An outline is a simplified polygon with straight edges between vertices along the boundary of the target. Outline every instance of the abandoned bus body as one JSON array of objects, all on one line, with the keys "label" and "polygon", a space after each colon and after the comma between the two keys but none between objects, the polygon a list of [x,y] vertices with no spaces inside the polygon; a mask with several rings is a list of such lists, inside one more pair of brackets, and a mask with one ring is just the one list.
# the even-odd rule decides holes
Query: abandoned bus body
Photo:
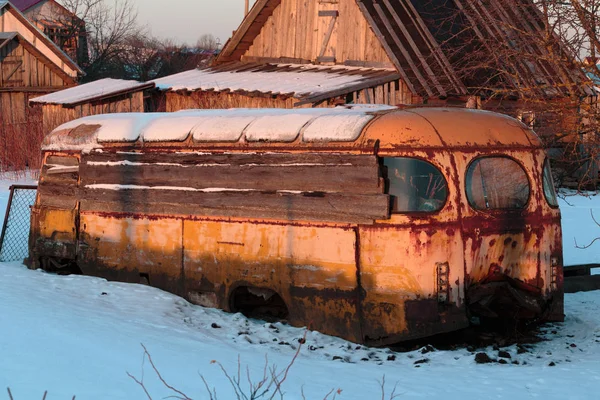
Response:
[{"label": "abandoned bus body", "polygon": [[163,114],[116,114],[82,118],[59,127],[45,139],[39,191],[32,212],[29,266],[50,271],[74,271],[125,282],[143,282],[179,295],[196,304],[254,316],[277,318],[359,343],[384,345],[460,329],[467,326],[472,317],[555,320],[563,319],[562,264],[560,217],[547,158],[536,135],[518,120],[485,111],[435,108],[389,109],[384,107],[293,110],[202,110]]}]

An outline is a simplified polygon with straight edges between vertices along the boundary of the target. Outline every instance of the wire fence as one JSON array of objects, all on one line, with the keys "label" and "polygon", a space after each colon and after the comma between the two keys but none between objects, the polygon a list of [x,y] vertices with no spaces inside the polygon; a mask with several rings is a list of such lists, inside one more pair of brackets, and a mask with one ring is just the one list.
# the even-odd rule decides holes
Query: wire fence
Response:
[{"label": "wire fence", "polygon": [[0,237],[0,262],[23,261],[28,255],[28,244],[30,228],[30,222],[31,208],[35,202],[37,186],[27,186],[15,185],[10,187],[10,195],[5,218]]}]

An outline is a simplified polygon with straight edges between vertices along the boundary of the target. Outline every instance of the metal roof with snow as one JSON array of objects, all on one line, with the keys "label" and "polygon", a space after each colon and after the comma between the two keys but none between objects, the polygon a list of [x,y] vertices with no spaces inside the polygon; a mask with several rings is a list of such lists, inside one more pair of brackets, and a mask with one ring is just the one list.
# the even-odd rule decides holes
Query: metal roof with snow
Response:
[{"label": "metal roof with snow", "polygon": [[124,80],[107,78],[85,84],[31,99],[29,103],[46,104],[54,104],[73,107],[83,103],[102,100],[111,97],[128,94],[129,93],[147,89],[154,87],[154,83],[146,83],[130,80]]},{"label": "metal roof with snow", "polygon": [[270,64],[248,63],[231,63],[209,68],[192,70],[157,79],[153,81],[158,89],[162,91],[204,91],[227,92],[242,94],[248,94],[257,93],[295,98],[300,101],[295,105],[312,103],[333,97],[398,80],[400,76],[395,69],[350,67],[342,66],[318,66],[310,64]]}]

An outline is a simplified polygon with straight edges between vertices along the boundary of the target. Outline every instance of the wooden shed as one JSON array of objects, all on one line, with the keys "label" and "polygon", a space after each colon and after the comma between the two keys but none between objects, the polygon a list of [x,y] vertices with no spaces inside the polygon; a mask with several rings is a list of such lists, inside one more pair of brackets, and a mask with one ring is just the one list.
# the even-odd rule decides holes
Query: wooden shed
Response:
[{"label": "wooden shed", "polygon": [[[559,64],[547,62],[548,48],[543,45],[546,32],[543,18],[531,0],[512,2],[494,0],[484,3],[467,0],[258,0],[225,46],[210,69],[190,71],[156,80],[159,104],[164,104],[163,110],[174,111],[187,108],[246,107],[288,107],[332,106],[342,103],[420,104],[455,105],[496,110],[518,116],[528,112],[531,106],[522,95],[522,88],[529,88],[528,98],[559,101],[570,96],[586,96],[585,75],[573,64],[569,64],[568,52],[558,44],[555,50],[566,58]],[[492,57],[501,49],[527,52],[527,57]],[[330,87],[331,79],[342,81],[345,76],[355,79]],[[493,69],[507,74],[490,73]],[[500,91],[504,96],[490,95]]]},{"label": "wooden shed", "polygon": [[0,170],[6,169],[23,168],[28,165],[32,166],[37,165],[42,133],[41,128],[41,114],[31,109],[28,104],[30,98],[63,89],[75,85],[78,78],[84,72],[70,58],[28,20],[9,2],[0,0]]},{"label": "wooden shed", "polygon": [[112,113],[133,112],[144,112],[144,91],[154,87],[154,83],[143,83],[135,81],[107,78],[31,99],[30,103],[34,111],[41,114],[43,118],[42,129],[45,135],[63,123],[79,118],[92,115]]}]

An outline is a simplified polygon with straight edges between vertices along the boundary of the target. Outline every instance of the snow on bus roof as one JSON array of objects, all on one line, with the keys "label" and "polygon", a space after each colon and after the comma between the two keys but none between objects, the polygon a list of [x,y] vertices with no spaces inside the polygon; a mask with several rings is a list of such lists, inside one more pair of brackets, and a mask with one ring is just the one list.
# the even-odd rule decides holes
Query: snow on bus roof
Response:
[{"label": "snow on bus roof", "polygon": [[137,113],[105,114],[86,117],[63,124],[46,137],[41,148],[45,150],[76,150],[87,151],[97,148],[101,148],[103,143],[130,143],[138,141],[151,142],[183,141],[191,135],[194,141],[203,142],[235,142],[243,138],[247,141],[291,142],[303,134],[302,140],[311,142],[326,141],[335,141],[346,142],[356,140],[368,122],[374,118],[373,112],[394,109],[396,107],[383,106],[356,106],[329,108],[291,110],[285,109],[239,109],[217,110],[188,110],[172,113]]}]

